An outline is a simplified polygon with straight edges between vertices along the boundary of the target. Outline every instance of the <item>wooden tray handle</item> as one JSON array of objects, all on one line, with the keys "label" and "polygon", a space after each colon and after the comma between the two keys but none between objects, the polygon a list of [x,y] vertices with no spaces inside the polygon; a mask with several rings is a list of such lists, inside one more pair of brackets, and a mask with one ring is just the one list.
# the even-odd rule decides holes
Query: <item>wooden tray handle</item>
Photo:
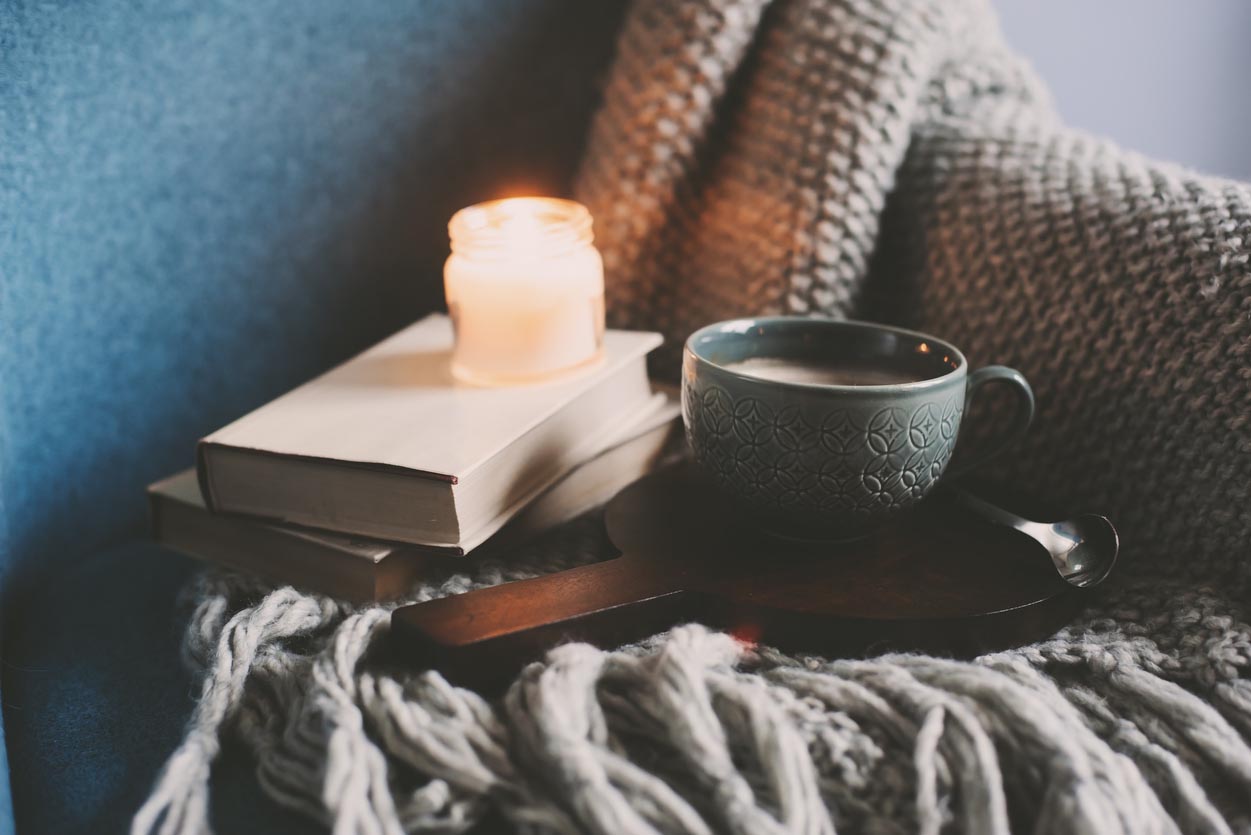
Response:
[{"label": "wooden tray handle", "polygon": [[509,681],[520,668],[563,641],[585,641],[602,647],[613,647],[650,636],[681,621],[699,617],[703,596],[672,587],[673,578],[623,556],[612,560],[399,608],[392,614],[392,629],[397,651],[407,662],[438,670],[451,681],[468,687],[489,688]]}]

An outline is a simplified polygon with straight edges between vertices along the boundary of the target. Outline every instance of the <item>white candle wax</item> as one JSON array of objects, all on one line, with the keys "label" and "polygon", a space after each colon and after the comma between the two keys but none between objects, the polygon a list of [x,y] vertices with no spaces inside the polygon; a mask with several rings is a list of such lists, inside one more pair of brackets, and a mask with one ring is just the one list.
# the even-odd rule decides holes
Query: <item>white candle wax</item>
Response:
[{"label": "white candle wax", "polygon": [[604,324],[602,260],[591,242],[591,216],[579,203],[549,198],[516,198],[475,205],[457,213],[449,225],[453,248],[444,270],[446,298],[456,331],[452,371],[461,378],[487,384],[520,382],[541,379],[596,360],[600,354]]}]

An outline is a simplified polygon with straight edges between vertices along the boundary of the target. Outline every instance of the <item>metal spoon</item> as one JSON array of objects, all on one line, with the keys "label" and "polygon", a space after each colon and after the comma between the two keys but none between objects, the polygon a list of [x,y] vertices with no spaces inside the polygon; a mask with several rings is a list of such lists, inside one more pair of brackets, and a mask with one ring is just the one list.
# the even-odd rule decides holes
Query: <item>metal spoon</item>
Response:
[{"label": "metal spoon", "polygon": [[1106,517],[1094,514],[1083,514],[1071,519],[1054,522],[1036,522],[1021,517],[959,488],[947,486],[941,492],[959,505],[992,522],[1014,528],[1038,542],[1049,552],[1056,570],[1065,581],[1076,587],[1089,588],[1101,583],[1112,571],[1119,553],[1119,536],[1114,526]]}]

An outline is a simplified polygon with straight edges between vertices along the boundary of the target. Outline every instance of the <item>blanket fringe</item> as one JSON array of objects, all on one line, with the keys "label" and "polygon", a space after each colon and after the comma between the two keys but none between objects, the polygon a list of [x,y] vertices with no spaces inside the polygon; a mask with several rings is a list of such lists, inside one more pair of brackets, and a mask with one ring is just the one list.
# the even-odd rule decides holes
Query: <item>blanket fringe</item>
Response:
[{"label": "blanket fringe", "polygon": [[832,833],[836,831],[1008,833],[1015,822],[1041,833],[1228,833],[1245,823],[1251,788],[1251,749],[1241,731],[1251,717],[1246,655],[1227,655],[1226,677],[1183,678],[1154,643],[1109,632],[1102,641],[1076,630],[1044,643],[967,662],[913,655],[827,662],[753,648],[694,624],[680,627],[643,645],[608,653],[583,644],[562,645],[525,670],[499,704],[449,684],[436,673],[380,672],[362,659],[390,627],[383,607],[351,612],[330,601],[282,588],[227,617],[239,594],[227,586],[206,585],[188,633],[188,656],[208,664],[203,689],[184,742],[170,758],[132,825],[132,835],[186,835],[209,832],[208,778],[225,728],[239,735],[256,756],[261,784],[280,804],[320,818],[344,835],[392,835],[403,832],[462,832],[494,814],[523,831],[553,833]]}]

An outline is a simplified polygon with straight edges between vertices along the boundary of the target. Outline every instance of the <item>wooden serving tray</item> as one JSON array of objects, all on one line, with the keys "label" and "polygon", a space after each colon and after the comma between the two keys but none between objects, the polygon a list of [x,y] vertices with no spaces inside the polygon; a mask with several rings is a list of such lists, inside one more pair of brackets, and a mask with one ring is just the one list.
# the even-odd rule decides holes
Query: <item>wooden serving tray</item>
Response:
[{"label": "wooden serving tray", "polygon": [[812,545],[780,541],[754,529],[708,486],[690,464],[680,464],[644,478],[620,492],[606,508],[607,533],[622,555],[607,561],[397,609],[392,620],[395,648],[407,661],[438,670],[457,684],[486,688],[508,681],[521,667],[561,641],[579,640],[608,648],[638,640],[682,622],[697,621],[789,651],[847,657],[897,650],[913,650],[962,657],[1037,641],[1052,634],[1075,615],[1086,596],[1057,577],[1044,549],[1026,536],[941,504],[926,502],[871,538],[849,543]]}]

